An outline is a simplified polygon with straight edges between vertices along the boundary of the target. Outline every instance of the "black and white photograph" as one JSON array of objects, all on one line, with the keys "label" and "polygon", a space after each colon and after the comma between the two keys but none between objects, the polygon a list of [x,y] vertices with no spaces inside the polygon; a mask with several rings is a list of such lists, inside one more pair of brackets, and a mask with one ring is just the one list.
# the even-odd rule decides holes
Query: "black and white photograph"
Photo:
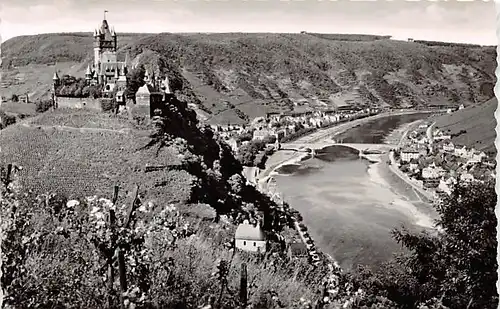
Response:
[{"label": "black and white photograph", "polygon": [[0,308],[13,309],[490,309],[500,308],[499,302],[497,221],[497,119],[498,100],[495,96],[500,5],[494,1],[304,0],[4,0],[0,5],[1,64],[0,97]]}]

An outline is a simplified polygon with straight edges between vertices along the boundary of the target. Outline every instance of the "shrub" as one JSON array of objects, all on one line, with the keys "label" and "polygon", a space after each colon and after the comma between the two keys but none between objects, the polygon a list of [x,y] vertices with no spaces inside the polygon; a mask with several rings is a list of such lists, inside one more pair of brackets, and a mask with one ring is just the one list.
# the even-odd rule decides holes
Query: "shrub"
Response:
[{"label": "shrub", "polygon": [[[255,166],[256,162],[256,157],[258,153],[264,149],[265,145],[264,141],[258,140],[253,140],[239,148],[237,157],[241,164],[245,166]],[[260,162],[260,158],[258,161]]]},{"label": "shrub", "polygon": [[53,101],[50,99],[46,100],[40,100],[36,102],[36,111],[37,113],[41,113],[45,112],[50,109],[53,105]]},{"label": "shrub", "polygon": [[7,115],[5,112],[1,111],[0,112],[0,129],[2,129],[12,124],[15,124],[16,122],[16,117],[15,117],[11,115]]},{"label": "shrub", "polygon": [[105,99],[101,99],[101,102],[100,100],[102,110],[106,112],[110,111],[114,111],[116,108],[116,103],[114,99],[111,99],[107,98]]}]

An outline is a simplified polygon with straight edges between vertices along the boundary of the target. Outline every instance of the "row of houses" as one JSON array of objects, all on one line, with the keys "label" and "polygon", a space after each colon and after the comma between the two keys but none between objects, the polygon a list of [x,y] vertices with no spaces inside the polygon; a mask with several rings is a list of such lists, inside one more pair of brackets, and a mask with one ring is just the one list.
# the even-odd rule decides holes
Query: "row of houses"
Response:
[{"label": "row of houses", "polygon": [[485,153],[463,145],[455,145],[451,140],[452,137],[437,129],[431,132],[426,123],[408,134],[408,142],[399,152],[401,163],[408,166],[408,172],[413,175],[420,175],[424,187],[430,189],[435,189],[439,192],[443,192],[447,193],[451,192],[450,186],[459,180],[467,182],[472,181],[480,181],[485,176],[489,176],[494,177],[495,175],[491,168],[495,165],[488,161],[488,157]]},{"label": "row of houses", "polygon": [[346,109],[345,111],[331,110],[313,111],[290,113],[267,113],[265,117],[257,117],[248,125],[211,125],[212,130],[225,140],[236,153],[238,148],[247,143],[240,140],[239,136],[246,134],[251,134],[251,140],[263,140],[269,137],[274,137],[278,143],[283,138],[298,131],[300,128],[320,128],[332,124],[348,120],[361,115],[375,114],[379,111],[375,109],[366,109],[360,110]]}]

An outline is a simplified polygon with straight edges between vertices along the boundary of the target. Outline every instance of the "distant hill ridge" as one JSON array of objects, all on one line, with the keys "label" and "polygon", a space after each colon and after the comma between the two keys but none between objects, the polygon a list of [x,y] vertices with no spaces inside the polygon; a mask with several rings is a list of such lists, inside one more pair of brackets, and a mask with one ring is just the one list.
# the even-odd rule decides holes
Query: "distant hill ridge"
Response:
[{"label": "distant hill ridge", "polygon": [[[219,123],[243,123],[270,110],[300,110],[342,105],[407,107],[443,103],[454,105],[483,102],[492,96],[492,89],[495,82],[496,48],[459,45],[441,46],[429,46],[429,42],[410,42],[391,40],[384,36],[302,33],[217,33],[207,34],[193,33],[175,34],[171,33],[149,34],[118,33],[119,57],[124,57],[128,51],[136,63],[143,63],[167,74],[174,84],[172,88],[183,100],[196,105],[208,115],[209,121]],[[45,34],[12,38],[2,44],[3,59],[2,66],[4,72],[2,90],[7,95],[27,92],[37,97],[48,94],[55,63],[60,71],[83,76],[85,67],[79,64],[91,60],[93,36],[89,33]]]}]

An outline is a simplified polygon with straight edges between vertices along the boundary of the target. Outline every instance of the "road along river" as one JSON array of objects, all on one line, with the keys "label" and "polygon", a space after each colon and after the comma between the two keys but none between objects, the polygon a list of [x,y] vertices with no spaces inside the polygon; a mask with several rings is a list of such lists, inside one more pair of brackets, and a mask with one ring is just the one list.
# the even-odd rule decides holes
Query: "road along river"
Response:
[{"label": "road along river", "polygon": [[[359,263],[375,267],[402,249],[390,236],[391,229],[404,225],[411,229],[432,229],[435,213],[427,201],[410,186],[391,171],[387,164],[387,155],[369,155],[372,162],[359,158],[357,151],[333,146],[320,151],[315,158],[300,161],[303,153],[278,153],[270,158],[268,164],[271,169],[258,176],[263,187],[267,175],[272,175],[275,179],[275,190],[280,192],[288,203],[302,214],[304,221],[317,244],[321,249],[335,258],[347,271]],[[326,134],[318,133],[302,138],[300,142],[328,139],[336,133],[336,139],[343,139],[344,143],[382,143],[397,144],[410,123],[425,118],[430,114],[415,114],[409,115],[383,117],[362,122],[356,127],[348,126],[331,130]]]}]

